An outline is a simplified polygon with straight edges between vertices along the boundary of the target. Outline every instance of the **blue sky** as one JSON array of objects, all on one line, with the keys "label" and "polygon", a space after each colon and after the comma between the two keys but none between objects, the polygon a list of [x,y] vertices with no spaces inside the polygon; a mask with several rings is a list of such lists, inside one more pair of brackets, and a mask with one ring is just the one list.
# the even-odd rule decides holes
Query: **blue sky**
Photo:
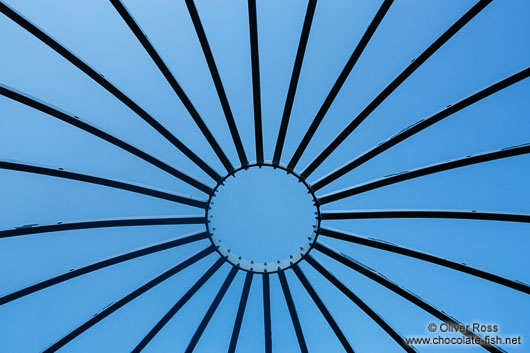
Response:
[{"label": "blue sky", "polygon": [[[530,3],[524,0],[494,1],[403,83],[309,178],[310,183],[406,127],[479,90],[529,66],[530,62]],[[109,2],[52,0],[45,2],[6,0],[7,4],[23,14],[109,79],[222,174],[223,167],[166,81]],[[0,82],[77,115],[213,186],[213,181],[141,119],[76,68],[6,17],[0,14]],[[0,307],[0,352],[38,352],[112,302],[210,243],[205,240],[131,261],[72,280]],[[386,175],[451,159],[530,142],[530,79],[526,79],[461,111],[396,146],[319,191],[317,196]],[[301,171],[372,99],[420,53],[476,2],[468,0],[401,0],[394,3],[347,80],[297,167]],[[62,168],[143,184],[205,199],[205,194],[104,141],[19,103],[0,96],[0,157]],[[464,209],[530,214],[530,156],[526,155],[466,167],[393,185],[325,205],[323,210],[407,208]],[[374,220],[325,221],[323,225],[400,244],[530,283],[529,228],[526,224],[481,221],[392,219]],[[530,337],[530,301],[525,294],[439,266],[337,240],[322,241],[373,268],[463,322],[498,323],[502,335]],[[3,229],[28,224],[103,218],[198,214],[199,209],[132,193],[66,180],[0,170],[0,224]],[[71,231],[0,239],[0,295],[112,255],[203,229],[199,224]],[[362,34],[382,1],[321,0],[317,5],[281,163],[287,163]],[[239,162],[219,101],[184,1],[123,1],[152,41],[234,165]],[[246,0],[197,0],[197,7],[212,49],[249,159],[255,159],[250,56]],[[261,73],[265,160],[271,160],[307,2],[301,1],[259,0],[257,5]],[[139,340],[217,258],[214,253],[130,303],[65,346],[63,352],[128,352]],[[439,321],[391,292],[321,254],[313,254],[404,336],[427,335],[426,324]],[[401,348],[352,303],[307,264],[300,265],[358,352],[401,352]],[[226,263],[146,348],[145,352],[183,351],[230,268]],[[286,272],[311,352],[340,352],[341,346],[292,271]],[[200,352],[226,351],[245,276],[239,273],[196,348]],[[276,352],[297,352],[297,342],[277,277],[271,277],[273,342]],[[261,280],[253,281],[237,352],[261,351],[263,347]],[[482,348],[419,347],[419,352],[480,352]],[[280,196],[289,194],[290,184],[257,178]],[[224,212],[243,213],[247,205],[240,203],[225,204]],[[241,218],[242,229],[253,229],[253,218]],[[263,205],[263,215],[276,206],[270,197]],[[265,243],[263,252],[274,251],[274,242]],[[524,352],[528,347],[506,347],[507,351]],[[234,194],[244,198],[245,188],[235,189]],[[276,223],[281,230],[288,220],[280,219]],[[234,238],[246,236],[242,230]]]}]

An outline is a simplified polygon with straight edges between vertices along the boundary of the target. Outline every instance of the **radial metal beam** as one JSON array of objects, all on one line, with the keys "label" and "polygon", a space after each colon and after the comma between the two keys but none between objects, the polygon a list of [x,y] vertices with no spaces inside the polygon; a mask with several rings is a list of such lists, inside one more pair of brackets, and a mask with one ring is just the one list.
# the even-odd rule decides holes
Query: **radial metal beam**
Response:
[{"label": "radial metal beam", "polygon": [[0,169],[10,170],[50,176],[73,180],[125,190],[175,202],[204,209],[208,208],[207,201],[185,196],[167,191],[147,187],[136,184],[85,174],[65,170],[61,168],[56,169],[18,162],[4,160],[0,160]]},{"label": "radial metal beam", "polygon": [[263,273],[262,276],[263,298],[264,312],[264,329],[265,349],[265,353],[272,353],[272,340],[271,319],[271,315],[270,292],[270,278],[268,273]]},{"label": "radial metal beam", "polygon": [[386,277],[374,270],[344,254],[336,251],[320,243],[316,243],[314,248],[337,261],[385,287],[442,321],[456,327],[460,327],[465,328],[464,335],[470,338],[475,342],[480,342],[479,344],[488,351],[494,353],[505,353],[505,351],[497,346],[488,344],[483,338],[466,328],[466,326],[452,317],[437,309],[412,292],[387,279]]},{"label": "radial metal beam", "polygon": [[308,350],[299,319],[293,299],[290,291],[286,277],[284,271],[278,271],[277,273],[279,278],[282,289],[292,321],[301,352],[302,353],[308,353]]},{"label": "radial metal beam", "polygon": [[91,78],[145,121],[205,172],[216,181],[220,180],[221,176],[192,151],[183,143],[153,117],[109,81],[101,74],[96,71],[81,59],[23,16],[2,1],[0,3],[0,12],[22,27],[75,66]]},{"label": "radial metal beam", "polygon": [[487,6],[493,0],[480,0],[458,20],[445,32],[437,39],[422,53],[403,71],[371,102],[348,124],[346,128],[341,131],[335,138],[301,173],[302,177],[306,178],[345,140],[391,93],[396,89],[418,68],[463,27]]},{"label": "radial metal beam", "polygon": [[0,238],[4,238],[25,235],[74,230],[133,226],[164,225],[195,224],[203,224],[205,220],[204,215],[192,215],[188,216],[151,217],[124,218],[104,219],[67,222],[60,222],[53,224],[47,224],[41,225],[35,224],[31,224],[0,231]]},{"label": "radial metal beam", "polygon": [[342,292],[374,321],[408,353],[417,353],[416,349],[410,346],[402,336],[398,333],[382,318],[338,279],[332,274],[320,263],[309,254],[306,258],[307,262],[312,266],[337,288]]},{"label": "radial metal beam", "polygon": [[238,309],[230,342],[229,346],[228,353],[235,353],[235,351],[242,324],[244,314],[248,298],[253,277],[253,272],[247,272],[242,292]]},{"label": "radial metal beam", "polygon": [[422,210],[377,210],[335,211],[325,211],[321,212],[321,220],[328,220],[364,219],[410,218],[431,218],[454,219],[485,220],[496,221],[519,222],[530,223],[530,214],[516,214],[504,213],[480,212],[473,210]]},{"label": "radial metal beam", "polygon": [[250,39],[251,62],[252,74],[253,97],[254,117],[255,137],[256,155],[257,163],[260,164],[264,162],[263,149],[262,115],[261,106],[260,72],[259,61],[258,28],[257,21],[256,0],[248,0],[249,29]]},{"label": "radial metal beam", "polygon": [[519,281],[514,281],[501,276],[497,275],[460,263],[442,258],[434,255],[393,244],[389,242],[371,238],[363,237],[352,233],[348,233],[328,228],[320,228],[319,234],[324,236],[349,242],[410,257],[449,268],[502,285],[509,288],[525,293],[530,295],[530,286]]},{"label": "radial metal beam", "polygon": [[24,93],[2,84],[0,84],[0,94],[11,99],[26,105],[49,115],[78,128],[102,139],[134,155],[185,182],[201,191],[211,195],[213,189],[200,181],[185,173],[180,171],[155,157],[103,130],[76,116],[30,96]]},{"label": "radial metal beam", "polygon": [[279,165],[288,127],[296,92],[301,70],[306,49],[312,23],[317,3],[317,0],[309,0],[300,37],[299,43],[296,55],[291,77],[284,107],[280,128],[278,134],[276,145],[273,157],[273,165]]},{"label": "radial metal beam", "polygon": [[202,118],[174,76],[169,68],[156,50],[123,2],[119,0],[110,0],[111,3],[139,41],[158,68],[183,104],[186,109],[208,142],[227,171],[231,174],[233,167],[229,160],[210,131]]},{"label": "radial metal beam", "polygon": [[248,160],[235,122],[228,100],[222,81],[203,27],[197,10],[193,0],[186,0],[186,4],[202,49],[213,81],[223,110],[226,120],[242,166],[244,167],[248,165]]},{"label": "radial metal beam", "polygon": [[232,267],[232,268],[226,278],[209,308],[199,325],[196,331],[191,339],[189,344],[184,353],[189,353],[193,352],[199,340],[220,303],[223,298],[236,275],[238,271],[238,267]]},{"label": "radial metal beam", "polygon": [[324,118],[352,70],[358,60],[378,27],[392,4],[394,0],[385,0],[382,4],[355,48],[353,52],[323,103],[295,152],[288,165],[290,169],[294,169],[310,142],[320,124]]},{"label": "radial metal beam", "polygon": [[72,269],[68,272],[56,276],[21,289],[0,297],[0,306],[28,295],[44,289],[83,275],[98,270],[130,260],[140,257],[187,244],[208,238],[208,232],[203,231],[190,234],[185,236],[172,239],[151,245],[108,258],[76,269]]},{"label": "radial metal beam", "polygon": [[467,107],[484,99],[495,93],[500,91],[530,76],[530,67],[523,70],[500,81],[457,102],[449,105],[444,109],[437,113],[427,118],[421,120],[410,126],[383,142],[374,147],[330,173],[319,179],[312,185],[313,190],[317,190],[325,186],[392,147],[429,127]]},{"label": "radial metal beam", "polygon": [[326,320],[341,343],[346,352],[350,353],[354,353],[354,351],[347,339],[329,311],[312,286],[298,265],[294,265],[293,269],[295,273],[306,290]]},{"label": "radial metal beam", "polygon": [[424,167],[391,175],[355,186],[334,192],[326,194],[317,199],[321,205],[349,197],[358,194],[383,187],[389,185],[420,177],[470,165],[511,157],[530,153],[530,144],[524,144],[522,145],[510,147],[495,151],[472,155],[466,157]]},{"label": "radial metal beam", "polygon": [[46,349],[43,353],[52,353],[61,348],[87,330],[102,320],[144,293],[188,267],[210,254],[214,251],[213,246],[209,246],[209,247],[184,260],[175,266],[136,289],[124,297],[108,306],[88,320],[73,330]]},{"label": "radial metal beam", "polygon": [[132,351],[132,353],[140,353],[147,345],[162,329],[174,316],[216,272],[225,262],[224,258],[219,258],[199,279],[178,301],[157,323],[139,343]]}]

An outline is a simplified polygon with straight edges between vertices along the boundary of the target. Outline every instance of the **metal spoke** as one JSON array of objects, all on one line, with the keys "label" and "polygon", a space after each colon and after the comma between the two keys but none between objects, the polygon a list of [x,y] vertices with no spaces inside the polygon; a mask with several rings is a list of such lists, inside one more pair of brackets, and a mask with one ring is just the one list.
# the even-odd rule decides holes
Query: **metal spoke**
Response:
[{"label": "metal spoke", "polygon": [[185,351],[185,353],[191,353],[195,348],[199,340],[220,303],[226,293],[234,278],[238,271],[238,267],[232,267],[232,268],[226,278],[209,308],[190,341],[188,346]]},{"label": "metal spoke", "polygon": [[299,345],[301,353],[308,353],[308,351],[304,336],[302,330],[297,312],[288,284],[284,271],[278,271],[277,273],[279,278],[282,289],[288,308],[296,335]]},{"label": "metal spoke", "polygon": [[307,262],[312,266],[337,288],[342,292],[361,309],[390,336],[408,353],[417,353],[416,349],[410,346],[401,335],[394,330],[388,323],[375,312],[363,301],[348,288],[338,279],[332,274],[320,263],[309,254],[306,258]]},{"label": "metal spoke", "polygon": [[39,100],[19,91],[0,83],[0,94],[47,114],[87,132],[104,140],[136,156],[185,182],[201,191],[211,194],[214,190],[200,181],[181,171],[180,171],[164,162],[132,145],[76,116],[67,112],[54,107],[49,104]]},{"label": "metal spoke", "polygon": [[256,0],[248,0],[249,27],[252,73],[253,96],[254,118],[255,135],[256,155],[257,163],[260,164],[264,162],[263,149],[262,117],[261,106],[260,75],[259,60],[258,32],[257,21]]},{"label": "metal spoke", "polygon": [[265,353],[272,353],[272,339],[271,320],[271,316],[270,293],[270,278],[268,273],[262,273],[263,294],[264,314],[264,323]]},{"label": "metal spoke", "polygon": [[253,272],[247,272],[239,305],[230,342],[228,353],[234,353],[236,348],[237,343],[241,328],[243,318],[248,298],[253,277]]},{"label": "metal spoke", "polygon": [[311,185],[315,191],[325,186],[385,151],[425,129],[467,107],[530,76],[530,67],[523,70],[500,81],[453,104],[448,106],[439,112],[427,118],[421,120],[403,130],[389,139],[381,143],[374,147],[330,173],[321,178]]},{"label": "metal spoke", "polygon": [[72,230],[103,228],[133,226],[164,225],[195,224],[204,224],[204,215],[191,215],[189,216],[152,217],[123,218],[109,219],[102,219],[81,221],[65,222],[59,222],[55,224],[44,224],[46,225],[31,224],[0,231],[0,238],[4,238],[25,235]]},{"label": "metal spoke", "polygon": [[0,12],[18,24],[71,63],[95,81],[101,86],[124,104],[157,131],[212,178],[218,182],[222,177],[210,167],[167,129],[148,113],[103,76],[103,75],[97,72],[81,59],[20,14],[3,2],[0,2]]},{"label": "metal spoke", "polygon": [[294,265],[293,269],[295,273],[306,290],[311,297],[318,308],[330,326],[341,343],[346,352],[350,353],[354,353],[354,351],[347,339],[329,311],[316,292],[298,265]]},{"label": "metal spoke", "polygon": [[303,61],[308,40],[317,2],[317,0],[309,0],[305,16],[301,34],[297,51],[291,77],[283,112],[280,128],[278,134],[273,160],[273,165],[279,165],[284,144],[290,117],[294,101]]},{"label": "metal spoke", "polygon": [[208,208],[206,200],[189,197],[167,191],[147,187],[136,184],[85,174],[65,170],[61,168],[54,169],[25,163],[4,160],[0,160],[0,169],[10,170],[45,175],[73,180],[125,190],[154,197],[192,206],[204,209]]},{"label": "metal spoke", "polygon": [[349,123],[345,129],[340,132],[335,138],[301,173],[302,177],[306,178],[345,140],[373,111],[419,67],[454,35],[489,4],[493,0],[480,0],[437,39],[403,71],[370,103]]},{"label": "metal spoke", "polygon": [[97,270],[98,270],[130,260],[151,254],[208,238],[208,233],[203,232],[197,232],[181,237],[171,239],[168,241],[161,242],[105,259],[76,269],[72,269],[68,272],[48,279],[29,286],[0,297],[0,306],[28,295],[44,289]]},{"label": "metal spoke", "polygon": [[382,4],[355,48],[329,93],[312,122],[290,161],[288,165],[290,169],[294,169],[302,156],[315,133],[317,129],[327,113],[329,109],[361,55],[392,4],[394,0],[385,0]]},{"label": "metal spoke", "polygon": [[219,258],[199,279],[178,301],[157,323],[142,340],[132,351],[132,353],[138,353],[142,351],[147,345],[161,330],[174,316],[195,294],[213,275],[223,264],[226,261],[222,258]]},{"label": "metal spoke", "polygon": [[[344,253],[338,252],[320,243],[316,243],[315,248],[326,255],[372,280],[387,288],[442,321],[446,323],[454,325],[456,327],[461,327],[465,328],[465,325],[434,307],[409,290],[401,287],[388,279],[380,273],[353,259]],[[466,328],[463,334],[477,342],[486,350],[493,353],[500,353],[505,351],[494,345],[487,344],[483,338]]]},{"label": "metal spoke", "polygon": [[530,286],[519,281],[514,281],[464,264],[449,260],[433,255],[424,252],[411,249],[396,245],[389,242],[371,238],[364,237],[354,234],[327,228],[320,228],[319,234],[325,236],[358,244],[407,256],[449,268],[481,278],[530,295]]},{"label": "metal spoke", "polygon": [[149,40],[124,4],[119,0],[109,0],[134,34],[158,68],[181,101],[192,118],[227,171],[232,173],[233,167],[198,112],[164,61]]},{"label": "metal spoke", "polygon": [[248,160],[233,116],[223,84],[210,47],[203,27],[198,13],[193,0],[186,0],[186,4],[202,49],[213,81],[230,131],[234,143],[242,166],[244,167],[248,165]]},{"label": "metal spoke", "polygon": [[510,147],[495,151],[474,155],[470,155],[466,157],[458,159],[412,170],[413,171],[406,171],[388,176],[355,186],[334,192],[326,194],[318,198],[320,204],[324,204],[346,198],[361,193],[404,181],[428,175],[461,167],[496,160],[530,153],[530,144],[524,144],[518,146]]},{"label": "metal spoke", "polygon": [[44,353],[53,353],[93,326],[131,301],[179,272],[205,257],[214,251],[213,247],[211,246],[184,260],[175,266],[141,286],[124,297],[108,306],[101,311],[53,344],[44,351]]},{"label": "metal spoke", "polygon": [[492,213],[494,212],[478,212],[474,210],[465,211],[445,210],[377,210],[335,211],[325,211],[321,212],[321,220],[328,220],[363,219],[376,219],[399,218],[431,218],[454,219],[485,220],[496,221],[519,222],[530,223],[530,214]]}]

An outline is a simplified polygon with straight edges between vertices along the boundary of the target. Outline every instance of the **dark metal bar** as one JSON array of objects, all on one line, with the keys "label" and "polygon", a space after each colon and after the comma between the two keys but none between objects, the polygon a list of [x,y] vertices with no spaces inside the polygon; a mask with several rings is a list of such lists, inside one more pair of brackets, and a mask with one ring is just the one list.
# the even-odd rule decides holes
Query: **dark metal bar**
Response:
[{"label": "dark metal bar", "polygon": [[251,56],[252,74],[253,95],[254,115],[255,139],[257,164],[261,164],[264,160],[263,151],[262,115],[261,110],[260,74],[259,61],[258,29],[257,26],[257,21],[256,0],[248,0],[249,27]]},{"label": "dark metal bar", "polygon": [[209,233],[202,231],[190,234],[185,236],[172,239],[144,247],[102,260],[76,269],[72,269],[68,272],[34,284],[0,297],[0,306],[28,295],[66,281],[83,275],[92,272],[133,259],[158,252],[194,242],[207,238]]},{"label": "dark metal bar", "polygon": [[0,2],[0,11],[6,16],[25,29],[75,66],[95,81],[101,86],[133,111],[157,131],[212,178],[218,182],[222,177],[210,167],[175,136],[148,113],[109,81],[101,74],[96,71],[81,59],[20,14],[3,2]]},{"label": "dark metal bar", "polygon": [[354,353],[354,351],[347,339],[329,311],[316,292],[298,265],[294,265],[293,269],[295,273],[306,290],[311,297],[318,308],[341,343],[346,352],[350,353]]},{"label": "dark metal bar", "polygon": [[521,155],[530,153],[530,144],[523,144],[523,145],[505,148],[501,150],[474,155],[470,155],[466,157],[458,159],[412,170],[413,171],[406,171],[388,176],[355,186],[327,194],[318,198],[320,204],[324,204],[345,198],[371,190],[408,180],[448,170],[480,163]]},{"label": "dark metal bar", "polygon": [[51,176],[61,178],[80,181],[129,191],[154,197],[192,206],[204,209],[208,208],[206,200],[193,198],[170,192],[139,185],[101,177],[64,170],[63,168],[49,168],[35,165],[12,161],[0,160],[0,169],[4,169]]},{"label": "dark metal bar", "polygon": [[213,301],[204,317],[200,323],[196,331],[191,339],[189,344],[184,353],[191,353],[195,348],[199,340],[216,310],[221,301],[226,293],[234,278],[238,271],[238,267],[232,267],[232,268],[227,276],[220,289]]},{"label": "dark metal bar", "polygon": [[184,269],[195,263],[213,252],[214,250],[213,246],[209,246],[209,247],[184,260],[175,266],[136,289],[124,297],[108,306],[88,320],[66,335],[46,349],[45,349],[43,353],[53,353],[99,322],[136,298]]},{"label": "dark metal bar", "polygon": [[186,4],[196,32],[202,49],[213,81],[230,131],[234,143],[242,166],[245,167],[248,163],[244,148],[233,116],[223,84],[210,47],[196,7],[193,0],[186,0]]},{"label": "dark metal bar", "polygon": [[110,0],[111,3],[131,30],[158,68],[181,101],[192,118],[227,171],[231,174],[233,167],[198,112],[166,64],[140,27],[130,12],[120,0]]},{"label": "dark metal bar", "polygon": [[305,169],[301,174],[305,179],[338,147],[388,96],[396,89],[418,68],[453,36],[493,0],[480,0],[437,39],[403,71],[370,103],[350,122],[347,126]]},{"label": "dark metal bar", "polygon": [[[412,292],[394,283],[381,274],[343,253],[338,252],[320,243],[316,243],[314,248],[348,267],[367,277],[399,295],[410,302],[429,313],[440,320],[446,323],[465,328],[465,325],[431,305]],[[495,353],[506,352],[502,349],[493,345],[487,344],[484,339],[466,328],[463,334],[477,342],[485,349],[490,352]]]},{"label": "dark metal bar", "polygon": [[63,222],[59,222],[55,224],[47,224],[41,225],[35,224],[31,224],[0,231],[0,238],[4,238],[24,235],[73,230],[117,227],[134,226],[161,225],[196,224],[204,224],[204,215],[192,215],[190,216],[151,217],[124,218],[91,220],[83,221]]},{"label": "dark metal bar", "polygon": [[530,214],[524,214],[495,213],[491,212],[478,212],[474,210],[465,211],[431,210],[360,210],[358,211],[327,211],[321,212],[321,220],[328,220],[361,219],[412,218],[431,218],[454,219],[485,220],[497,221],[518,222],[530,223]]},{"label": "dark metal bar", "polygon": [[102,139],[132,154],[187,183],[200,190],[208,194],[212,193],[213,189],[196,179],[185,173],[180,171],[155,157],[124,141],[78,117],[69,113],[59,109],[19,91],[7,86],[0,84],[0,95],[4,96],[38,110],[76,127]]},{"label": "dark metal bar", "polygon": [[410,126],[383,142],[374,147],[330,173],[316,181],[312,186],[315,191],[325,186],[385,151],[425,129],[467,107],[488,97],[493,94],[502,90],[530,76],[530,67],[523,70],[500,81],[459,101],[459,102],[449,105],[441,111]]},{"label": "dark metal bar", "polygon": [[308,351],[304,336],[302,330],[297,312],[288,284],[284,271],[278,271],[277,273],[279,278],[282,289],[288,308],[292,321],[295,331],[300,348],[302,353],[308,353]]},{"label": "dark metal bar", "polygon": [[381,22],[392,4],[394,0],[385,0],[380,7],[378,11],[364,33],[351,55],[329,93],[312,122],[290,161],[288,165],[290,169],[294,169],[302,156],[320,124],[324,118],[333,102],[352,70],[361,55]]},{"label": "dark metal bar", "polygon": [[157,323],[148,333],[142,340],[132,351],[132,353],[138,353],[142,351],[147,345],[161,330],[174,316],[213,275],[223,264],[226,261],[222,258],[219,258],[199,279],[178,301]]},{"label": "dark metal bar", "polygon": [[270,293],[270,279],[268,273],[262,273],[263,294],[264,314],[264,323],[265,353],[272,353],[272,339],[271,320],[271,316]]},{"label": "dark metal bar", "polygon": [[273,165],[278,165],[280,162],[282,152],[286,136],[289,121],[294,101],[301,70],[309,36],[312,23],[314,16],[317,0],[309,0],[305,16],[299,43],[288,90],[283,112],[280,128],[278,134],[273,160]]},{"label": "dark metal bar", "polygon": [[307,262],[312,266],[337,288],[342,292],[372,319],[408,353],[417,353],[416,349],[410,346],[402,336],[398,333],[382,318],[375,312],[363,301],[348,288],[338,279],[332,274],[320,263],[309,254],[306,258]]},{"label": "dark metal bar", "polygon": [[414,258],[469,274],[504,286],[530,295],[530,286],[519,281],[514,281],[464,264],[442,258],[434,255],[396,245],[389,242],[379,240],[372,238],[363,237],[355,234],[343,232],[337,230],[326,228],[320,228],[319,234],[324,236],[349,242],[394,253],[403,255]]},{"label": "dark metal bar", "polygon": [[239,305],[230,342],[228,353],[234,353],[236,348],[237,343],[241,328],[243,318],[248,298],[253,277],[253,272],[247,272]]}]

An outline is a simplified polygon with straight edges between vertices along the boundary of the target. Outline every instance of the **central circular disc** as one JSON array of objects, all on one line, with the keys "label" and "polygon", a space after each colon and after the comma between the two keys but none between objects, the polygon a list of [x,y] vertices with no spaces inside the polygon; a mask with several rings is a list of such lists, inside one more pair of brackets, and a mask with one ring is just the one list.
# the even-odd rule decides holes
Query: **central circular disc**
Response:
[{"label": "central circular disc", "polygon": [[272,272],[286,268],[297,262],[309,251],[314,240],[318,224],[314,196],[300,179],[295,175],[287,173],[283,170],[270,167],[251,167],[246,170],[240,170],[217,187],[215,195],[210,202],[208,226],[212,241],[222,255],[235,265],[247,270],[258,272]]}]

